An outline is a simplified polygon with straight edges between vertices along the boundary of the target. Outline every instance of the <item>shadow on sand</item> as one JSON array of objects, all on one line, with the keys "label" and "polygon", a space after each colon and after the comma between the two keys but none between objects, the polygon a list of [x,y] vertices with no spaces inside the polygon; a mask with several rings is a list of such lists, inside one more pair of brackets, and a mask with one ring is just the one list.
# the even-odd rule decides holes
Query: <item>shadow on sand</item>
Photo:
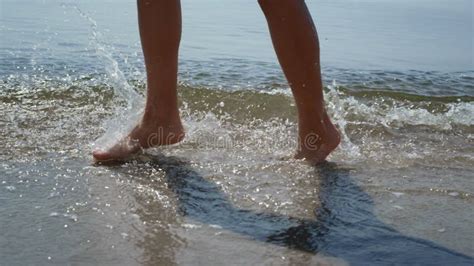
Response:
[{"label": "shadow on sand", "polygon": [[415,265],[473,265],[474,259],[429,241],[404,235],[381,221],[373,213],[373,200],[352,180],[348,169],[341,168],[333,163],[327,163],[314,169],[316,177],[320,178],[320,186],[319,200],[322,206],[315,211],[316,216],[314,220],[303,219],[236,208],[217,185],[205,179],[181,158],[150,155],[148,163],[165,172],[169,188],[176,193],[182,215],[205,224],[219,225],[224,229],[247,236],[255,240],[312,253],[320,253],[342,259],[354,265],[365,265],[370,264],[385,265],[390,264]]}]

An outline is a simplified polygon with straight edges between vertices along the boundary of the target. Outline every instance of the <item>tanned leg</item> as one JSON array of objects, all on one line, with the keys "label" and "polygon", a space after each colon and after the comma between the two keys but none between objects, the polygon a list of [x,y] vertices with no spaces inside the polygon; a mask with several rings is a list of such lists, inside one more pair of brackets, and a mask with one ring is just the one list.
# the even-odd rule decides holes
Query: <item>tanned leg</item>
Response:
[{"label": "tanned leg", "polygon": [[339,133],[331,121],[325,110],[321,76],[319,43],[317,33],[310,14],[304,0],[258,0],[267,20],[272,40],[278,59],[294,95],[298,113],[298,140],[299,146],[295,158],[303,158],[315,164],[323,162],[328,155],[341,143]]},{"label": "tanned leg", "polygon": [[92,153],[96,161],[124,160],[143,149],[154,146],[174,144],[182,140],[184,136],[184,132],[181,122],[178,108],[177,95],[178,52],[181,35],[181,8],[179,0],[137,0],[140,36],[145,60],[147,78],[147,94],[145,110],[141,120],[128,136],[107,150],[97,150]]}]

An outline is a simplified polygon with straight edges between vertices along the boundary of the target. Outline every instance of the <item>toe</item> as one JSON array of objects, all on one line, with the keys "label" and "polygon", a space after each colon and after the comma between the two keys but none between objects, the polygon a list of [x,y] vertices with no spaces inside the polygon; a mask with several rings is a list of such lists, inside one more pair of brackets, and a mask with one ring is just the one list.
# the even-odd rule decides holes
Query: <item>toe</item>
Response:
[{"label": "toe", "polygon": [[107,152],[102,150],[97,150],[93,151],[93,156],[96,161],[104,161],[109,160],[111,159],[111,155]]}]

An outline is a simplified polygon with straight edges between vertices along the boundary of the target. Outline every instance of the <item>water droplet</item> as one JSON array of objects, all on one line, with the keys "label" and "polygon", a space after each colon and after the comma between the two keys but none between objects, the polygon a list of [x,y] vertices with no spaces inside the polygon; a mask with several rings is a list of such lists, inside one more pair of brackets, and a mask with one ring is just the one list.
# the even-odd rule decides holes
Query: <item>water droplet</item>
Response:
[{"label": "water droplet", "polygon": [[396,196],[398,198],[399,198],[406,193],[400,192],[392,192],[392,194]]},{"label": "water droplet", "polygon": [[221,229],[223,228],[219,225],[214,224],[210,224],[209,227],[217,229]]},{"label": "water droplet", "polygon": [[185,228],[190,229],[194,229],[202,227],[200,225],[190,224],[183,224],[182,226]]}]

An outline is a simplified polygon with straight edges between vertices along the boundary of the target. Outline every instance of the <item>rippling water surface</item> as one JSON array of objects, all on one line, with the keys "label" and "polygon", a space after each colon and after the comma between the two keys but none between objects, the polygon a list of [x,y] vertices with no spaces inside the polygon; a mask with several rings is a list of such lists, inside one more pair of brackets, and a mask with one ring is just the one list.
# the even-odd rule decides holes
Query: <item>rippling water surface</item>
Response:
[{"label": "rippling water surface", "polygon": [[295,148],[296,124],[294,103],[272,50],[264,19],[255,1],[208,0],[183,2],[184,23],[180,65],[180,106],[187,134],[186,140],[179,145],[151,150],[126,164],[106,167],[93,166],[90,153],[93,147],[109,143],[121,136],[140,114],[145,86],[143,62],[138,36],[134,1],[18,1],[0,0],[0,247],[1,265],[59,264],[102,265],[238,264],[301,265],[357,265],[378,264],[472,265],[474,253],[473,219],[474,121],[474,89],[472,1],[368,1],[307,1],[319,29],[327,108],[342,133],[344,141],[323,166],[315,168],[290,157]]}]

